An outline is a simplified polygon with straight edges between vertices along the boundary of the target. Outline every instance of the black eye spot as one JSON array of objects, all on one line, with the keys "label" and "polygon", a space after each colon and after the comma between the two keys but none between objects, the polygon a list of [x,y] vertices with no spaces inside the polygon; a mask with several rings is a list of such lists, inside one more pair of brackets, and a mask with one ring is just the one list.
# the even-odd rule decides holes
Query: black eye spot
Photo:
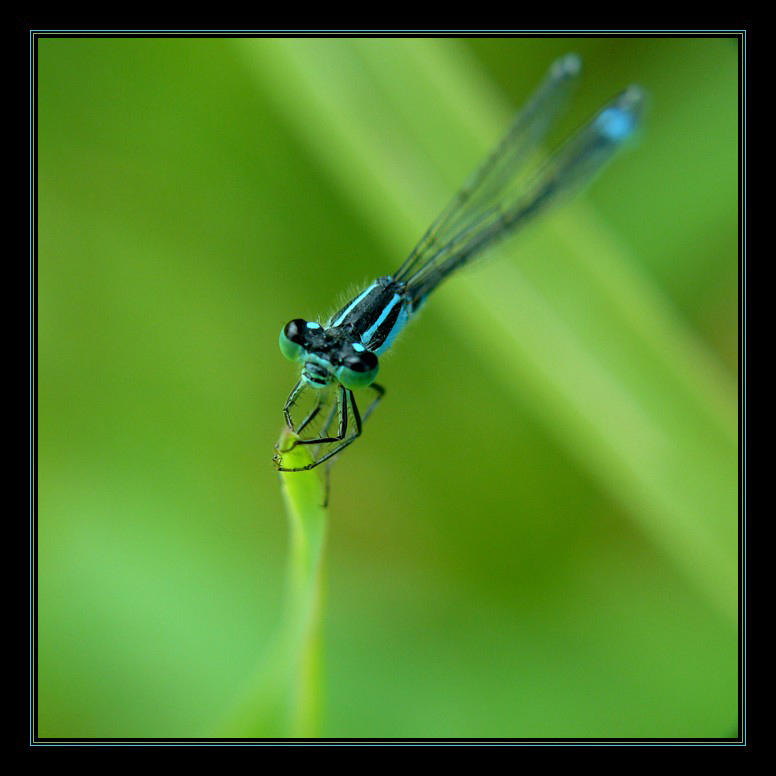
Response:
[{"label": "black eye spot", "polygon": [[369,372],[378,367],[378,359],[376,355],[369,351],[364,351],[357,354],[347,356],[344,360],[344,366],[353,371],[361,373]]},{"label": "black eye spot", "polygon": [[284,331],[285,336],[292,342],[301,345],[305,344],[306,338],[307,322],[302,319],[295,319],[286,324]]}]

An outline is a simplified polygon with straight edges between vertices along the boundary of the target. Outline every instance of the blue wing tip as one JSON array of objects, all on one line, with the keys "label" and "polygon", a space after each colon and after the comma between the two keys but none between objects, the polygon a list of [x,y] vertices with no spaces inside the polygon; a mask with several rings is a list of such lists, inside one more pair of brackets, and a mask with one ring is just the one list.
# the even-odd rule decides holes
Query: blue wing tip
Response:
[{"label": "blue wing tip", "polygon": [[551,67],[550,72],[553,78],[562,79],[572,78],[578,76],[582,68],[582,62],[579,55],[573,52],[565,55],[554,62]]},{"label": "blue wing tip", "polygon": [[596,121],[599,130],[606,138],[613,142],[620,142],[628,138],[638,126],[644,108],[646,96],[642,88],[633,84],[623,92],[608,106],[602,110]]}]

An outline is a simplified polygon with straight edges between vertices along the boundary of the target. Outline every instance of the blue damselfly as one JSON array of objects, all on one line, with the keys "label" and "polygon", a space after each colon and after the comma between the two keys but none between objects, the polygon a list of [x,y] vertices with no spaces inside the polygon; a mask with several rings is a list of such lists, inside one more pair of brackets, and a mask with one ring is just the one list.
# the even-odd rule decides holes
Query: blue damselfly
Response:
[{"label": "blue damselfly", "polygon": [[[323,323],[294,319],[282,329],[279,342],[283,356],[301,365],[301,376],[285,402],[284,417],[293,440],[290,446],[311,445],[312,461],[303,467],[283,467],[282,451],[274,457],[279,470],[301,472],[331,459],[360,436],[363,424],[384,395],[384,388],[376,383],[380,358],[438,285],[455,271],[482,255],[484,251],[590,181],[633,133],[643,112],[644,96],[640,87],[630,86],[614,98],[530,174],[524,174],[566,102],[582,68],[578,56],[570,54],[554,62],[542,84],[517,115],[502,140],[449,203],[395,273],[377,279]],[[362,417],[353,391],[364,388],[375,393]],[[296,407],[304,407],[303,397],[310,399],[297,423],[291,415]]]}]

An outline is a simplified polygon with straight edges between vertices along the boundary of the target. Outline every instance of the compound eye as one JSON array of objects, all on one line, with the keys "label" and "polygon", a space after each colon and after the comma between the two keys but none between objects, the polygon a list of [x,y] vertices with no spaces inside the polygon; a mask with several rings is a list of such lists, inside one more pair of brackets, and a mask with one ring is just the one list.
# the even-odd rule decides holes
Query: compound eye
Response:
[{"label": "compound eye", "polygon": [[377,356],[369,351],[363,351],[346,357],[338,371],[338,379],[348,389],[354,389],[369,386],[375,379],[379,370],[379,362]]},{"label": "compound eye", "polygon": [[303,319],[294,319],[285,325],[283,332],[288,340],[300,345],[305,345],[305,337],[307,326],[307,322]]},{"label": "compound eye", "polygon": [[304,346],[306,343],[307,322],[302,319],[294,319],[286,324],[281,331],[279,338],[279,346],[282,353],[286,358],[292,361],[298,361],[304,356],[305,352]]}]

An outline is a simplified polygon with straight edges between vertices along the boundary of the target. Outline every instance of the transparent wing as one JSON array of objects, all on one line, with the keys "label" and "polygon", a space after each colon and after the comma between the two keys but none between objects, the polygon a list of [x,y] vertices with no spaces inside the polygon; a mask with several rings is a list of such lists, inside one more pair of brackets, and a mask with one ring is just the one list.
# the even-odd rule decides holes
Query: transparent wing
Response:
[{"label": "transparent wing", "polygon": [[426,232],[394,276],[398,280],[406,280],[416,274],[442,246],[446,245],[454,236],[477,224],[480,219],[486,218],[506,190],[525,166],[566,104],[581,71],[581,62],[577,55],[569,54],[553,63],[540,87],[518,114],[502,140],[492,153],[472,175]]},{"label": "transparent wing", "polygon": [[487,248],[560,200],[582,188],[602,169],[638,125],[644,107],[644,94],[639,87],[631,86],[606,105],[584,126],[543,163],[526,184],[511,192],[503,186],[498,190],[503,198],[493,197],[487,205],[470,213],[468,208],[456,217],[457,231],[446,230],[445,238],[429,242],[422,261],[415,261],[412,274],[402,277],[407,284],[407,292],[417,307],[443,279]]}]

